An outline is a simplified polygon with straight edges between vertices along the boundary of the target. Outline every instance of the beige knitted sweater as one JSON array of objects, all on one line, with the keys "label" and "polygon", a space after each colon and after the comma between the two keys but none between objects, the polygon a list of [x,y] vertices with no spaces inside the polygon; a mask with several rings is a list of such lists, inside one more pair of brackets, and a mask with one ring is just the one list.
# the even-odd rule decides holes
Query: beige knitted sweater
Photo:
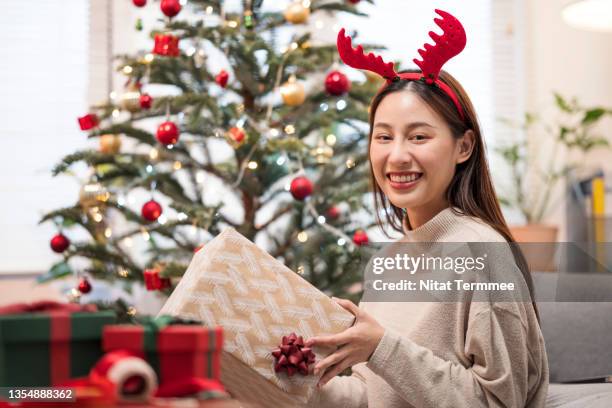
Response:
[{"label": "beige knitted sweater", "polygon": [[[483,302],[462,303],[386,302],[369,303],[361,302],[359,307],[375,317],[386,330],[384,335],[368,362],[355,365],[351,376],[337,376],[314,395],[308,405],[319,407],[416,407],[420,408],[467,407],[544,407],[548,385],[548,367],[544,341],[531,303],[521,302],[487,303]],[[402,241],[419,242],[501,242],[504,238],[485,223],[472,217],[455,215],[448,207],[418,229],[408,231]]]}]

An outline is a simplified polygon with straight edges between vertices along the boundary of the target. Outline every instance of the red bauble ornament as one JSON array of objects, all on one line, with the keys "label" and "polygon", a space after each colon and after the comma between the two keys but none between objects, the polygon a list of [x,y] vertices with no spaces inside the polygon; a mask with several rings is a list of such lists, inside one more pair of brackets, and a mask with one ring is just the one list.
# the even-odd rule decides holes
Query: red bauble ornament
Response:
[{"label": "red bauble ornament", "polygon": [[359,230],[354,233],[353,238],[353,242],[358,246],[366,245],[369,243],[369,239],[365,231],[361,230]]},{"label": "red bauble ornament", "polygon": [[313,190],[313,185],[311,181],[307,178],[303,176],[299,176],[292,180],[290,187],[290,191],[294,198],[298,200],[303,200],[311,194]]},{"label": "red bauble ornament", "polygon": [[153,99],[149,94],[145,93],[143,94],[141,94],[139,99],[140,107],[144,109],[150,109],[152,105]]},{"label": "red bauble ornament", "polygon": [[339,96],[342,95],[350,90],[351,83],[350,82],[346,75],[339,71],[335,70],[330,72],[327,76],[325,80],[325,88],[328,93],[335,96]]},{"label": "red bauble ornament", "polygon": [[133,4],[137,7],[144,7],[146,5],[147,1],[148,0],[132,0]]},{"label": "red bauble ornament", "polygon": [[77,288],[80,293],[85,294],[89,293],[91,291],[92,287],[90,283],[87,278],[81,278],[78,284]]},{"label": "red bauble ornament", "polygon": [[53,251],[58,253],[62,253],[63,252],[68,248],[70,244],[70,240],[65,236],[61,233],[59,233],[52,237],[52,238],[50,242],[50,246]]},{"label": "red bauble ornament", "polygon": [[161,143],[165,145],[175,144],[179,138],[179,130],[175,123],[170,121],[166,121],[159,125],[156,134],[157,140]]},{"label": "red bauble ornament", "polygon": [[171,18],[175,16],[180,12],[182,7],[180,4],[179,0],[162,0],[160,6],[162,13]]},{"label": "red bauble ornament", "polygon": [[141,213],[143,218],[149,221],[155,221],[159,218],[163,211],[162,207],[159,203],[152,199],[145,203],[142,208]]},{"label": "red bauble ornament", "polygon": [[357,4],[361,1],[359,0],[348,0],[348,1],[353,4]]},{"label": "red bauble ornament", "polygon": [[337,220],[340,215],[340,211],[336,206],[332,206],[326,211],[326,215],[328,219],[333,220]]},{"label": "red bauble ornament", "polygon": [[215,80],[218,85],[224,88],[226,87],[229,78],[229,74],[227,71],[223,70],[222,69],[216,77]]}]

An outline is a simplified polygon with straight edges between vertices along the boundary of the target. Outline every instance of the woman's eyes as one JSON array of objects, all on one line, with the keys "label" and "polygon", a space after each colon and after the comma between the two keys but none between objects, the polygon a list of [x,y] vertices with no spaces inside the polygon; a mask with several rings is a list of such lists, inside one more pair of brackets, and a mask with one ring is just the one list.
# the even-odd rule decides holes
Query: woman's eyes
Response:
[{"label": "woman's eyes", "polygon": [[[421,142],[427,140],[428,136],[420,134],[415,134],[417,135],[412,135],[408,137],[408,141],[409,140],[417,142]],[[376,136],[376,139],[379,140],[384,141],[393,140],[393,136],[386,134],[380,134]]]}]

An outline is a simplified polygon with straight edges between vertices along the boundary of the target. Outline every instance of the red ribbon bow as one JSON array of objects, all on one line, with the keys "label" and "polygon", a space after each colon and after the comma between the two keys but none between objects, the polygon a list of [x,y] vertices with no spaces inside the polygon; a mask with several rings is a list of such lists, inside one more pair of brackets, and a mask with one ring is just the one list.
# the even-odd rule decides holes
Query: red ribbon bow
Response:
[{"label": "red ribbon bow", "polygon": [[273,350],[272,354],[275,358],[275,371],[279,372],[285,369],[290,377],[297,372],[303,375],[308,375],[308,366],[314,363],[315,359],[315,355],[310,347],[305,347],[303,337],[299,336],[292,332],[289,336],[283,336],[282,341],[278,349]]}]

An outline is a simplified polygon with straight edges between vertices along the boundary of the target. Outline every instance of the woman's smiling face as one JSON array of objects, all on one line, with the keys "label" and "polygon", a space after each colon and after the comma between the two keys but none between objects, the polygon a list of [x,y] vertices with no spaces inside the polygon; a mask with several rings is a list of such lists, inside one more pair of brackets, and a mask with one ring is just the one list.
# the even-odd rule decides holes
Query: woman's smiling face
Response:
[{"label": "woman's smiling face", "polygon": [[460,140],[453,137],[450,129],[443,118],[411,91],[404,90],[391,93],[384,97],[376,109],[369,152],[375,180],[391,203],[397,207],[417,211],[421,208],[439,211],[447,206],[445,194],[455,172],[455,165],[469,158],[462,153]]}]

